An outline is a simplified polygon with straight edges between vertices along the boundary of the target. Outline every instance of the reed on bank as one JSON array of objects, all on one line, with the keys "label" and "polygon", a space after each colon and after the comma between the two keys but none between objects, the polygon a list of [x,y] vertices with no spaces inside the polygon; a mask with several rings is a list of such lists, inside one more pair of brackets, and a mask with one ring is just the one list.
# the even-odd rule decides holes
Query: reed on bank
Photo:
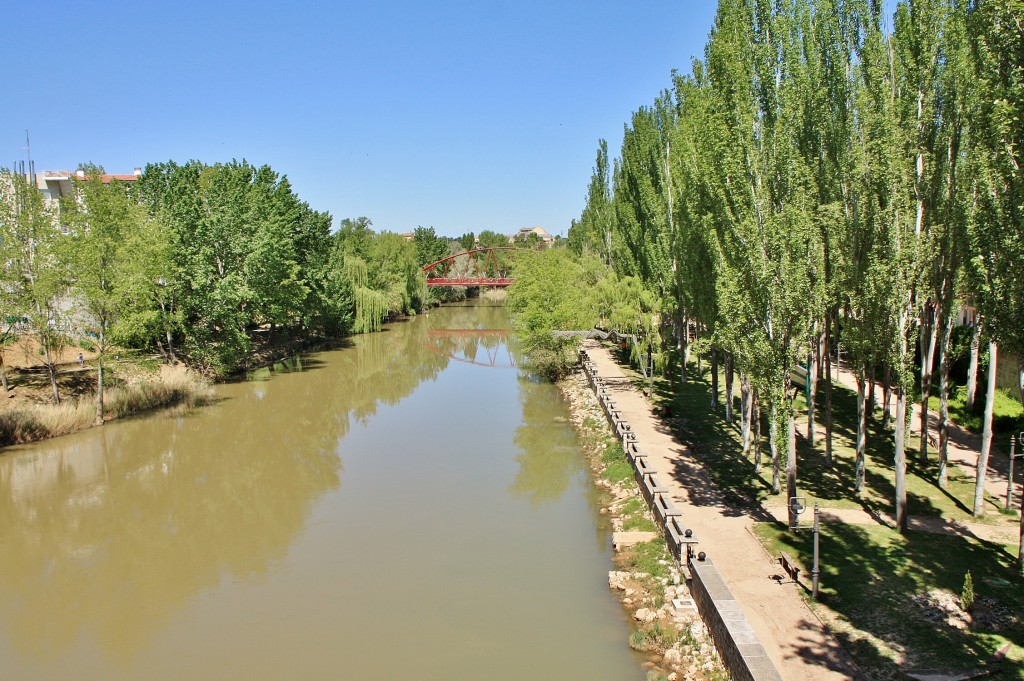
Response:
[{"label": "reed on bank", "polygon": [[[192,407],[209,403],[213,396],[211,384],[196,375],[175,373],[142,380],[107,390],[104,402],[105,421],[160,408],[178,405]],[[26,443],[68,434],[89,428],[94,425],[96,410],[95,396],[89,396],[73,401],[67,401],[59,405],[33,404],[19,407],[0,413],[0,446]]]}]

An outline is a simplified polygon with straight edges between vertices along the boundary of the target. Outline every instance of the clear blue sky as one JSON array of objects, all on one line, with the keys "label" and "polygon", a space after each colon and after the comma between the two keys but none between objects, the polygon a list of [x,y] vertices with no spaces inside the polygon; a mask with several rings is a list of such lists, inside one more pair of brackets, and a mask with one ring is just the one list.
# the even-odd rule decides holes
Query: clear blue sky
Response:
[{"label": "clear blue sky", "polygon": [[0,111],[0,166],[25,159],[25,129],[29,130],[37,170],[70,168],[90,160],[117,174],[151,162],[197,159],[207,163],[245,158],[287,175],[302,200],[336,218],[368,216],[377,229],[401,232],[428,225],[449,236],[488,228],[505,233],[534,224],[563,235],[582,209],[599,138],[606,138],[615,156],[629,115],[670,85],[672,68],[688,72],[691,56],[702,54],[717,3],[712,0],[572,0],[401,2],[186,1],[164,3],[99,1],[40,4],[20,2],[4,11],[5,104]]}]

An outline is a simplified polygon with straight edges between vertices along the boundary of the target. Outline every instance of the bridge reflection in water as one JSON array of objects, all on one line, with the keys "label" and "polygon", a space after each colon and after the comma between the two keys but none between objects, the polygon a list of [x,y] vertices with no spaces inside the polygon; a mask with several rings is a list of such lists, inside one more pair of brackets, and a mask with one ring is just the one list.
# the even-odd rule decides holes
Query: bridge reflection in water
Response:
[{"label": "bridge reflection in water", "polygon": [[509,329],[428,329],[426,348],[435,353],[460,362],[492,368],[513,368],[517,366],[516,358],[509,344]]}]

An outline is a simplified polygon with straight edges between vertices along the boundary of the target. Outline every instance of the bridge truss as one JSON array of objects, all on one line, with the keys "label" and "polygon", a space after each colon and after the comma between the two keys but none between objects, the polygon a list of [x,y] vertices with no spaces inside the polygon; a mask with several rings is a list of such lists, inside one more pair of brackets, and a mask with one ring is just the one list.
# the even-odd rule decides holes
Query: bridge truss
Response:
[{"label": "bridge truss", "polygon": [[488,248],[476,248],[444,258],[424,266],[422,270],[427,275],[426,286],[445,287],[463,286],[468,287],[507,287],[515,281],[509,275],[509,268],[515,248],[509,247],[490,247]]}]

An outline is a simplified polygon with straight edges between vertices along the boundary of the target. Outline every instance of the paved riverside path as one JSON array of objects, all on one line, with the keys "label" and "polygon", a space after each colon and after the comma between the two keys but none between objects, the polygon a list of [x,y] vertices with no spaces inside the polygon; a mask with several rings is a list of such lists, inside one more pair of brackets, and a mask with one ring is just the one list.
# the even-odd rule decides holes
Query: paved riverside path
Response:
[{"label": "paved riverside path", "polygon": [[684,525],[693,530],[700,543],[697,550],[706,552],[718,568],[770,658],[785,681],[807,681],[849,679],[858,676],[846,653],[808,608],[797,586],[790,581],[772,579],[782,573],[779,563],[768,556],[751,533],[754,522],[771,518],[767,513],[761,517],[730,507],[688,448],[677,440],[653,412],[645,397],[634,387],[607,350],[594,341],[586,341],[584,346],[623,416],[630,425],[661,485],[669,489],[672,498],[681,512]]}]

